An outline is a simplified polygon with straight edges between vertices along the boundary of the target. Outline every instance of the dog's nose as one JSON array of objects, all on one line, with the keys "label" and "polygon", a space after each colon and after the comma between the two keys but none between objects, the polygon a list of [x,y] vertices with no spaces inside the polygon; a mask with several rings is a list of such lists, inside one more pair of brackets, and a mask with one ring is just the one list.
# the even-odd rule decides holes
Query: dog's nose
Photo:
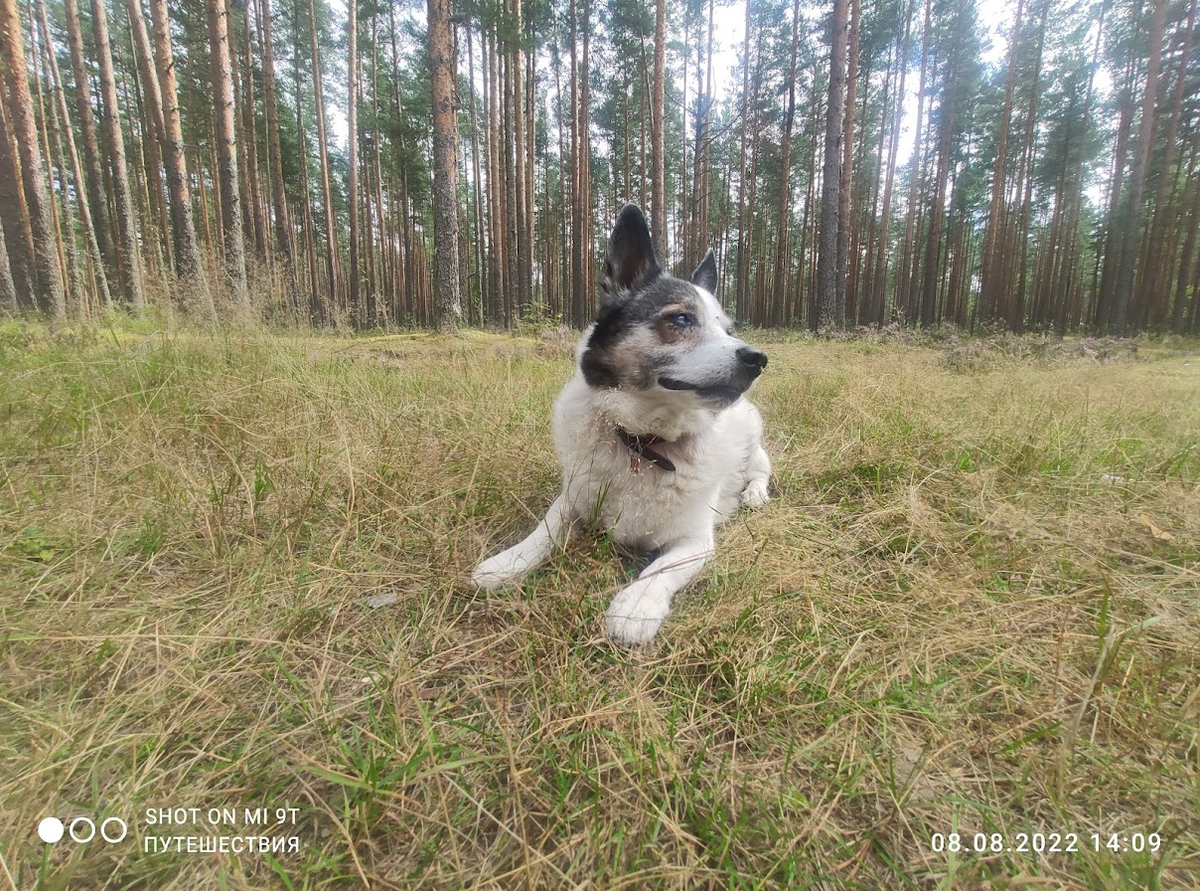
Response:
[{"label": "dog's nose", "polygon": [[736,355],[740,362],[753,369],[758,374],[768,364],[768,358],[764,353],[749,346],[744,346],[737,349]]}]

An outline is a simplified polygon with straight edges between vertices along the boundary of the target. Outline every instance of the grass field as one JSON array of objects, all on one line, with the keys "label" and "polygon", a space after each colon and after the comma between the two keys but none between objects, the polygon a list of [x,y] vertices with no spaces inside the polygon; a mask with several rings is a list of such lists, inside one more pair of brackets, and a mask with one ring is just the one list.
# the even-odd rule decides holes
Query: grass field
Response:
[{"label": "grass field", "polygon": [[[8,321],[0,336],[0,889],[398,888],[1200,888],[1200,347],[1191,342],[1058,346],[1010,340],[922,345],[889,338],[834,342],[750,333],[772,358],[757,391],[775,469],[772,503],[728,524],[704,578],[680,596],[658,639],[635,651],[614,647],[603,637],[603,610],[627,570],[602,534],[579,540],[518,590],[482,595],[465,584],[475,560],[526,534],[557,490],[548,409],[571,370],[570,344],[557,337],[316,336],[128,322],[64,330]],[[42,844],[36,830],[43,816],[125,820],[124,840]],[[277,837],[274,853],[230,847],[244,835]],[[229,850],[188,853],[185,837]],[[173,808],[189,809],[181,826],[160,818]]]}]

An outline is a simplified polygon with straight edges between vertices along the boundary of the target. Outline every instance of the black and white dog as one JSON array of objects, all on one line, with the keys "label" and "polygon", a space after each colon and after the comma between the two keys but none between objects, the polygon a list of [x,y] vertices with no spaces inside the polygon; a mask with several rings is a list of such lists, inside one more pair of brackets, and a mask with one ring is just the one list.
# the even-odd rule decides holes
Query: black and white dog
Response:
[{"label": "black and white dog", "polygon": [[713,296],[719,276],[711,249],[688,281],[670,277],[659,268],[644,215],[630,204],[619,215],[607,248],[601,310],[577,347],[578,370],[556,401],[553,433],[563,472],[562,491],[541,523],[523,542],[479,563],[471,579],[478,588],[493,589],[513,584],[547,560],[580,522],[606,527],[620,546],[657,555],[636,579],[615,596],[607,611],[607,631],[616,641],[631,644],[651,639],[669,613],[672,596],[692,580],[714,553],[714,527],[734,513],[740,503],[757,508],[767,501],[771,463],[761,444],[762,420],[757,408],[743,396],[767,365],[767,356],[732,335],[733,325]]}]

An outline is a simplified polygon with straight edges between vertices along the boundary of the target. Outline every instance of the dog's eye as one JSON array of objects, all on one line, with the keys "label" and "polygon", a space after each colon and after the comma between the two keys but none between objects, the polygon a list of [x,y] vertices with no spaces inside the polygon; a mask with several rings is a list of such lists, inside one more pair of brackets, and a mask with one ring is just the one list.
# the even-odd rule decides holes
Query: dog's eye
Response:
[{"label": "dog's eye", "polygon": [[676,313],[668,318],[675,326],[683,328],[690,327],[697,325],[697,318],[691,313],[684,312],[682,313]]}]

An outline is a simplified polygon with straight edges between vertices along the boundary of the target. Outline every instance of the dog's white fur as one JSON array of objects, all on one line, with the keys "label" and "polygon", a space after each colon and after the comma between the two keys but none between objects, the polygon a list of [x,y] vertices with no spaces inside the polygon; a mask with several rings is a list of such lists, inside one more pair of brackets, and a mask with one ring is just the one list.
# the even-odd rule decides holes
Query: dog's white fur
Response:
[{"label": "dog's white fur", "polygon": [[[557,399],[554,412],[554,440],[563,468],[563,488],[542,522],[523,542],[479,563],[471,579],[478,588],[493,589],[513,584],[551,557],[582,521],[608,529],[617,543],[631,549],[660,553],[629,586],[617,593],[606,612],[607,631],[614,640],[631,645],[652,639],[668,614],[673,596],[693,579],[713,555],[715,526],[733,514],[741,503],[756,509],[767,501],[771,463],[761,443],[762,419],[756,407],[743,396],[725,408],[715,408],[694,392],[663,389],[596,388],[589,385],[578,365],[576,373]],[[676,359],[672,374],[697,382],[712,380],[745,344],[728,333],[732,324],[711,293],[693,284],[701,338]],[[634,434],[654,434],[666,441],[654,447],[676,464],[672,473],[633,458],[628,447],[613,434],[617,424]],[[619,349],[634,351],[663,347],[658,343],[639,343],[637,338],[655,338],[648,327],[624,339]],[[590,328],[579,344],[576,358],[581,359],[593,332]]]}]

